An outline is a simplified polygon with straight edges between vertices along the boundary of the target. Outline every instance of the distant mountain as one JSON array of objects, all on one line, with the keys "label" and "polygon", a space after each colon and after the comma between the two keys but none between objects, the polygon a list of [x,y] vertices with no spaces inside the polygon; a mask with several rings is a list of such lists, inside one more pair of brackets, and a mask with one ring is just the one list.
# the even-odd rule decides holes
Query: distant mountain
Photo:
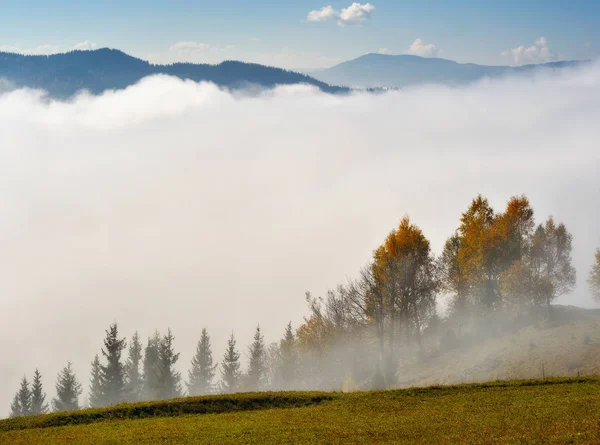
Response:
[{"label": "distant mountain", "polygon": [[486,77],[499,77],[514,74],[532,72],[542,69],[556,69],[577,66],[590,61],[566,61],[516,67],[504,66],[487,66],[468,63],[462,64],[449,60],[437,58],[426,58],[410,55],[399,55],[367,54],[356,59],[345,62],[328,69],[310,72],[311,76],[326,83],[358,88],[401,87],[412,85],[434,83],[452,85],[457,85],[470,83]]},{"label": "distant mountain", "polygon": [[144,77],[155,74],[165,74],[196,81],[210,81],[222,87],[237,88],[250,86],[271,87],[282,85],[303,83],[315,86],[326,92],[333,93],[349,91],[348,89],[332,86],[304,74],[256,64],[228,61],[216,65],[180,63],[169,65],[154,65],[126,54],[118,50],[104,48],[92,51],[77,51],[47,56],[29,56],[18,54],[0,52],[0,78],[17,86],[45,89],[51,96],[63,98],[69,97],[81,90],[87,90],[95,94],[108,90],[125,88],[137,82]]}]

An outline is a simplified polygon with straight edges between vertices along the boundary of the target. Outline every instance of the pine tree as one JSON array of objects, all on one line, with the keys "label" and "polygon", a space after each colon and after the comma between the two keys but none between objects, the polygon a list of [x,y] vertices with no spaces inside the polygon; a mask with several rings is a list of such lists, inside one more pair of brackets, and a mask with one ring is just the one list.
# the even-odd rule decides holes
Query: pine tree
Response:
[{"label": "pine tree", "polygon": [[257,327],[255,333],[253,342],[249,349],[249,364],[247,380],[248,389],[254,391],[260,390],[263,385],[266,372],[266,353],[264,341],[264,338],[261,333],[259,325]]},{"label": "pine tree", "polygon": [[180,353],[175,353],[173,342],[175,339],[169,327],[167,334],[163,338],[159,345],[158,349],[160,384],[159,399],[163,400],[181,397],[181,375],[174,367],[179,358]]},{"label": "pine tree", "polygon": [[46,414],[48,411],[48,406],[46,402],[46,395],[43,390],[42,379],[41,373],[36,368],[32,385],[31,398],[31,414],[34,415]]},{"label": "pine tree", "polygon": [[20,388],[17,394],[19,402],[20,410],[20,416],[27,416],[31,415],[31,406],[32,396],[31,392],[27,378],[23,375]]},{"label": "pine tree", "polygon": [[90,381],[89,394],[89,403],[91,407],[97,407],[104,406],[104,399],[102,379],[102,368],[100,360],[97,354],[91,364],[92,368]]},{"label": "pine tree", "polygon": [[159,347],[161,339],[157,330],[154,335],[148,339],[147,345],[144,350],[143,369],[143,385],[142,398],[146,400],[155,400],[159,399],[160,380],[159,351]]},{"label": "pine tree", "polygon": [[106,365],[101,365],[102,373],[102,386],[103,402],[106,404],[115,404],[124,400],[125,376],[125,369],[121,359],[122,350],[126,347],[126,338],[119,339],[118,328],[117,324],[113,323],[106,332],[106,336],[102,353],[107,361]]},{"label": "pine tree", "polygon": [[239,372],[240,365],[239,361],[240,355],[236,348],[236,342],[233,332],[228,342],[227,349],[221,364],[221,390],[225,393],[232,393],[238,388],[240,375],[240,370]]},{"label": "pine tree", "polygon": [[285,389],[288,388],[293,387],[297,377],[298,367],[298,358],[296,344],[296,339],[293,332],[291,323],[290,321],[286,327],[283,339],[280,342],[280,350],[281,360],[279,376]]},{"label": "pine tree", "polygon": [[213,361],[210,338],[206,329],[204,328],[201,334],[201,338],[197,346],[196,352],[191,362],[192,367],[188,374],[188,381],[186,384],[190,396],[209,394],[213,391],[213,381],[217,365],[213,365]]},{"label": "pine tree", "polygon": [[11,404],[11,408],[10,417],[13,418],[20,417],[23,415],[20,403],[19,394],[18,392],[14,395],[12,403]]},{"label": "pine tree", "polygon": [[78,410],[79,408],[79,397],[82,393],[82,387],[76,378],[70,362],[66,365],[57,377],[56,388],[57,396],[52,400],[53,407],[55,412]]},{"label": "pine tree", "polygon": [[130,343],[128,353],[128,359],[125,366],[126,372],[126,398],[130,401],[140,401],[142,396],[143,382],[141,370],[143,348],[139,338],[139,334],[135,331]]}]

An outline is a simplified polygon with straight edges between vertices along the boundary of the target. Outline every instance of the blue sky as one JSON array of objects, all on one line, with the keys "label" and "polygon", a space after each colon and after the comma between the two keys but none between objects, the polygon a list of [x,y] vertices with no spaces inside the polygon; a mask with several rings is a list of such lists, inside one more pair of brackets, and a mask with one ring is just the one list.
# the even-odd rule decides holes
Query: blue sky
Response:
[{"label": "blue sky", "polygon": [[600,0],[492,1],[478,0],[448,1],[376,0],[362,1],[352,8],[352,1],[296,1],[274,0],[250,2],[238,0],[207,1],[175,0],[168,1],[114,0],[97,0],[93,2],[82,0],[2,0],[0,19],[0,49],[36,53],[46,53],[70,50],[79,44],[79,48],[109,47],[118,48],[136,56],[156,62],[190,61],[215,63],[225,59],[237,59],[292,68],[311,68],[326,67],[370,52],[405,53],[442,57],[458,61],[491,64],[516,64],[563,59],[597,58],[600,53]]}]

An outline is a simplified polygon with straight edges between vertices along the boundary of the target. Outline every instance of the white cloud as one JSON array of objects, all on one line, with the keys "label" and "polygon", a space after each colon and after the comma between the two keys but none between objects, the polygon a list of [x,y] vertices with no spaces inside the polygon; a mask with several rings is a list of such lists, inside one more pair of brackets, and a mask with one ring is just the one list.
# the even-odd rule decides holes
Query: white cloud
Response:
[{"label": "white cloud", "polygon": [[73,50],[79,50],[83,51],[88,50],[94,50],[98,48],[97,44],[96,43],[89,40],[85,40],[85,41],[80,42],[73,46]]},{"label": "white cloud", "polygon": [[48,55],[58,53],[60,49],[59,45],[44,44],[31,48],[21,48],[17,46],[5,45],[0,45],[0,52],[7,52],[23,54],[28,55]]},{"label": "white cloud", "polygon": [[406,51],[408,55],[409,54],[424,57],[436,57],[440,54],[440,50],[434,44],[430,43],[425,43],[421,38],[417,38]]},{"label": "white cloud", "polygon": [[329,5],[324,7],[319,10],[314,10],[309,12],[307,17],[307,21],[312,22],[321,22],[337,18],[338,14],[333,8],[333,7]]},{"label": "white cloud", "polygon": [[389,54],[389,49],[387,48],[379,48],[377,52],[380,54]]},{"label": "white cloud", "polygon": [[[585,276],[599,242],[600,207],[592,205],[600,188],[598,142],[600,135],[600,66],[559,76],[490,81],[463,88],[425,87],[376,95],[329,96],[303,86],[284,87],[254,98],[235,96],[213,86],[161,76],[150,78],[124,91],[111,92],[99,97],[82,96],[68,102],[54,102],[35,92],[20,90],[0,95],[0,188],[0,246],[2,309],[0,313],[0,412],[4,414],[23,374],[39,367],[51,398],[53,377],[69,359],[84,382],[93,356],[101,348],[105,328],[116,319],[125,337],[138,329],[142,338],[171,326],[181,355],[179,370],[185,372],[197,343],[200,327],[206,326],[212,337],[215,356],[220,357],[232,328],[243,351],[259,322],[268,343],[277,339],[290,318],[296,328],[306,313],[304,293],[308,289],[319,295],[357,272],[375,248],[406,212],[425,231],[438,255],[472,197],[481,192],[500,210],[510,195],[528,193],[539,220],[552,213],[574,233],[573,258],[580,274]],[[583,279],[575,296],[561,298],[559,304],[591,304]]]},{"label": "white cloud", "polygon": [[218,46],[214,46],[207,43],[202,42],[188,41],[181,41],[172,45],[169,49],[170,52],[182,57],[189,57],[200,56],[208,52],[213,52],[211,53],[228,51],[236,47],[234,45]]},{"label": "white cloud", "polygon": [[502,52],[501,56],[512,58],[515,65],[532,64],[547,63],[556,60],[556,56],[549,48],[547,39],[543,37],[540,37],[535,40],[534,44],[528,47],[522,45]]},{"label": "white cloud", "polygon": [[333,20],[337,20],[339,25],[360,25],[367,21],[375,10],[375,6],[369,3],[361,4],[357,2],[353,2],[349,7],[341,9],[341,11],[337,11],[330,5],[317,10],[310,11],[307,16],[307,21],[312,22],[321,22]]}]

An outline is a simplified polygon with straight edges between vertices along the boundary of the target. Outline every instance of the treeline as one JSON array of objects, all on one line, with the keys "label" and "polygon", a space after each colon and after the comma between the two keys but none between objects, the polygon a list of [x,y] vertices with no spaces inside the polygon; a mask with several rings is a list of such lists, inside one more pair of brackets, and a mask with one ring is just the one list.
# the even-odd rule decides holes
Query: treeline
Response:
[{"label": "treeline", "polygon": [[[175,349],[172,331],[161,336],[157,331],[143,346],[137,333],[128,341],[120,336],[115,323],[107,330],[101,353],[92,360],[88,404],[93,407],[129,401],[168,399],[182,396],[245,391],[296,389],[385,388],[407,378],[398,374],[399,365],[411,360],[422,361],[485,335],[496,335],[505,321],[536,312],[550,315],[551,303],[574,289],[577,274],[571,262],[572,236],[565,226],[550,217],[536,226],[533,209],[525,195],[511,198],[502,212],[496,212],[484,197],[478,195],[462,215],[457,229],[447,241],[439,258],[432,253],[429,241],[419,227],[405,217],[374,252],[371,260],[356,277],[336,287],[321,299],[306,295],[309,313],[296,331],[288,324],[280,341],[266,346],[259,326],[248,351],[248,367],[242,372],[236,339],[232,333],[220,363],[214,362],[209,333],[203,329],[185,381],[176,369],[179,356]],[[37,370],[31,388],[25,376],[11,406],[13,415],[37,414],[48,410]],[[55,410],[78,409],[82,388],[69,364],[60,372],[56,385],[57,397],[51,402]],[[588,280],[593,296],[600,301],[600,253],[599,249]],[[438,314],[439,296],[448,296],[450,304],[443,317]],[[121,356],[127,347],[127,360]]]}]

